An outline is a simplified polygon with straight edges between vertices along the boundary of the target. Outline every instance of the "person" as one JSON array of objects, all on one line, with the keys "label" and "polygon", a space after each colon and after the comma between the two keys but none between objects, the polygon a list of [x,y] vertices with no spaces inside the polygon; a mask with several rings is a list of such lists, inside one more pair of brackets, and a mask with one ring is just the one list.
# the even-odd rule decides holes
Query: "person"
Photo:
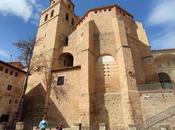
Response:
[{"label": "person", "polygon": [[56,128],[54,129],[57,130],[62,130],[62,126],[63,127],[61,124],[57,124]]},{"label": "person", "polygon": [[40,121],[39,126],[40,130],[46,130],[47,125],[47,121],[45,119],[44,117],[42,121]]},{"label": "person", "polygon": [[63,127],[60,123],[59,128],[59,130],[62,130],[63,128]]},{"label": "person", "polygon": [[59,125],[58,123],[55,129],[55,130],[59,130]]}]

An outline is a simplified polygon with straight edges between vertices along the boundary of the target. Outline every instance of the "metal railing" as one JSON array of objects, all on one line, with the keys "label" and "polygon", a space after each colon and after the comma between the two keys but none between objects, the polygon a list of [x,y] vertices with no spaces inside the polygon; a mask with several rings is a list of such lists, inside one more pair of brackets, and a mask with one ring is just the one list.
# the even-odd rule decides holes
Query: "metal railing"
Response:
[{"label": "metal railing", "polygon": [[139,130],[143,130],[148,128],[162,121],[175,115],[175,106],[173,106],[168,109],[150,118],[143,122],[144,123],[138,126]]},{"label": "metal railing", "polygon": [[174,91],[175,89],[175,83],[155,83],[153,84],[146,84],[138,85],[138,89],[140,92],[149,91]]}]

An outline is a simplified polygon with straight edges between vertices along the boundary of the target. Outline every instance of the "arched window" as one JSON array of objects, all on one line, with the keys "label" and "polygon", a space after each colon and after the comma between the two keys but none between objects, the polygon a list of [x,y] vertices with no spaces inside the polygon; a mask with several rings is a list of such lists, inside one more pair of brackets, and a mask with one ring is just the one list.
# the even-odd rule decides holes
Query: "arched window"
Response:
[{"label": "arched window", "polygon": [[164,73],[159,73],[158,75],[160,83],[171,83],[171,80],[168,74]]},{"label": "arched window", "polygon": [[115,62],[115,60],[112,56],[108,55],[102,55],[104,56],[100,56],[97,61],[97,63],[106,64],[106,63]]},{"label": "arched window", "polygon": [[55,1],[53,1],[52,4],[55,4]]},{"label": "arched window", "polygon": [[112,92],[120,89],[119,88],[117,85],[119,81],[117,70],[118,69],[117,66],[116,61],[112,56],[108,55],[104,55],[100,56],[96,61],[95,68],[95,79],[97,91],[95,92],[103,93]]},{"label": "arched window", "polygon": [[68,21],[69,21],[69,15],[70,14],[66,13],[65,20]]},{"label": "arched window", "polygon": [[45,15],[45,20],[43,21],[47,21],[48,19],[48,14]]},{"label": "arched window", "polygon": [[54,15],[54,10],[51,11],[51,16],[49,17],[53,17]]},{"label": "arched window", "polygon": [[65,53],[60,56],[61,64],[62,67],[69,67],[73,66],[74,59],[72,55],[73,54],[67,53]]}]

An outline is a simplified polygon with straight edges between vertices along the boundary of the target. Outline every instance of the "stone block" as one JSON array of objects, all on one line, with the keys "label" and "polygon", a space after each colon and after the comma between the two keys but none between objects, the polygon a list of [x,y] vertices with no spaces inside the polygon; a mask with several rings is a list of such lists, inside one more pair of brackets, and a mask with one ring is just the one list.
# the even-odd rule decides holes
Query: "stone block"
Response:
[{"label": "stone block", "polygon": [[16,130],[24,130],[24,122],[17,122],[16,125]]},{"label": "stone block", "polygon": [[39,127],[38,126],[34,126],[33,129],[34,130],[39,130]]},{"label": "stone block", "polygon": [[105,123],[100,123],[99,126],[99,130],[106,130],[106,126]]},{"label": "stone block", "polygon": [[73,128],[65,128],[62,130],[79,130],[79,128],[75,127],[71,127]]},{"label": "stone block", "polygon": [[129,125],[128,130],[137,130],[136,126],[134,125]]},{"label": "stone block", "polygon": [[5,130],[6,123],[5,122],[1,122],[0,125],[0,130]]}]

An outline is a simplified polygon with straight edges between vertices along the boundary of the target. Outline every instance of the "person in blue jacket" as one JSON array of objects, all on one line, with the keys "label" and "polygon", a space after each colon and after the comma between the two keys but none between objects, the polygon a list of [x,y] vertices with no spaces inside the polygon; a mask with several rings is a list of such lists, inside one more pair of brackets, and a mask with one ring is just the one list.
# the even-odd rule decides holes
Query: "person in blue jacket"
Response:
[{"label": "person in blue jacket", "polygon": [[40,121],[39,126],[40,130],[46,130],[47,125],[47,121],[45,119],[44,117],[42,121]]}]

